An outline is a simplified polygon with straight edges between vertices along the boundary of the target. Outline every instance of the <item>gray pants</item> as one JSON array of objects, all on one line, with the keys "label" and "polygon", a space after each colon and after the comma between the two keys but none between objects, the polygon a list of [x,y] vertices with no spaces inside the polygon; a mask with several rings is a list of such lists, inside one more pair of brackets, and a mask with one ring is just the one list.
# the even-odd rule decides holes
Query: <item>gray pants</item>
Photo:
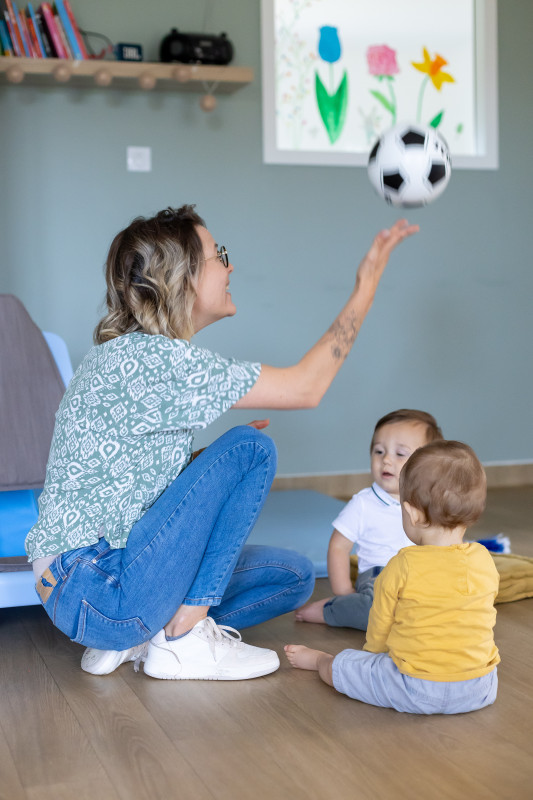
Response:
[{"label": "gray pants", "polygon": [[396,709],[397,711],[420,714],[456,714],[477,710],[493,703],[496,699],[498,682],[496,669],[481,677],[460,681],[434,681],[412,677],[401,673],[388,654],[353,650],[344,650],[334,658],[332,670],[333,684],[336,690],[350,697],[372,705]]},{"label": "gray pants", "polygon": [[324,606],[323,612],[325,621],[328,625],[335,627],[349,627],[367,631],[369,612],[373,601],[375,580],[384,567],[374,567],[358,575],[355,585],[355,594],[336,596]]}]

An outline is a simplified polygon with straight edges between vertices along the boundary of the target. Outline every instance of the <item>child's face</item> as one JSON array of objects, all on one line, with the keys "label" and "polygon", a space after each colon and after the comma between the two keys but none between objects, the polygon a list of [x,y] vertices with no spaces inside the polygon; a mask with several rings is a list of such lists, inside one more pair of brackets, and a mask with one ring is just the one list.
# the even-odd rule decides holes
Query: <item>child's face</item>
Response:
[{"label": "child's face", "polygon": [[375,435],[371,453],[371,473],[374,482],[396,499],[399,499],[399,478],[402,467],[412,453],[417,449],[427,443],[427,426],[420,422],[399,422],[385,425],[378,429]]}]

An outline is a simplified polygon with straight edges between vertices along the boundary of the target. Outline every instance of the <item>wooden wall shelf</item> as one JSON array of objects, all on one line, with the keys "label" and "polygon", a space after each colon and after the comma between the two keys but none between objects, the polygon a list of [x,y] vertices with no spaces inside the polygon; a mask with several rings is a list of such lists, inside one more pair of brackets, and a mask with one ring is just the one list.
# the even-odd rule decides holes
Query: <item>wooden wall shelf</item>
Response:
[{"label": "wooden wall shelf", "polygon": [[232,93],[252,82],[254,76],[251,67],[193,65],[173,63],[134,62],[95,60],[78,61],[52,58],[42,59],[11,57],[0,57],[0,83],[39,86],[68,85],[85,88],[89,87],[152,90],[190,91],[198,93],[223,94]]}]

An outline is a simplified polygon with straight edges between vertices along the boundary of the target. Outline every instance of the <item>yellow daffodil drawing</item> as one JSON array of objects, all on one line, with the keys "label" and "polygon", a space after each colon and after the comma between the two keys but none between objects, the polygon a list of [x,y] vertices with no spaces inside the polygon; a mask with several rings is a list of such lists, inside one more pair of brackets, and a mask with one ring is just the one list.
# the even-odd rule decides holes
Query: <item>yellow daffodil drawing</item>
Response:
[{"label": "yellow daffodil drawing", "polygon": [[[425,73],[425,77],[423,81],[419,92],[417,110],[417,122],[421,121],[422,107],[424,92],[430,80],[437,91],[441,91],[443,83],[452,83],[456,80],[448,73],[443,71],[442,67],[449,63],[437,53],[432,60],[427,49],[423,47],[423,62],[411,62],[412,66],[420,72]],[[428,124],[436,129],[442,120],[442,118],[445,110],[441,110]]]}]

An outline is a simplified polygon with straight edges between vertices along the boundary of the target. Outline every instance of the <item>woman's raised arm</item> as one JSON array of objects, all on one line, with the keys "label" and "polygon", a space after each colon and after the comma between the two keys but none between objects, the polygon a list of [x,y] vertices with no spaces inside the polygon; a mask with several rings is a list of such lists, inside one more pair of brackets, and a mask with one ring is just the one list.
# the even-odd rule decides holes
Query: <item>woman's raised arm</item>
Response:
[{"label": "woman's raised arm", "polygon": [[357,271],[355,286],[346,304],[330,327],[297,364],[283,369],[263,364],[259,378],[250,391],[235,404],[234,408],[243,409],[259,408],[282,409],[313,408],[319,404],[351,349],[362,324],[372,304],[380,280],[392,252],[399,243],[419,230],[417,225],[409,225],[406,220],[399,220],[389,229],[381,231],[375,238],[368,252],[361,262]]}]

